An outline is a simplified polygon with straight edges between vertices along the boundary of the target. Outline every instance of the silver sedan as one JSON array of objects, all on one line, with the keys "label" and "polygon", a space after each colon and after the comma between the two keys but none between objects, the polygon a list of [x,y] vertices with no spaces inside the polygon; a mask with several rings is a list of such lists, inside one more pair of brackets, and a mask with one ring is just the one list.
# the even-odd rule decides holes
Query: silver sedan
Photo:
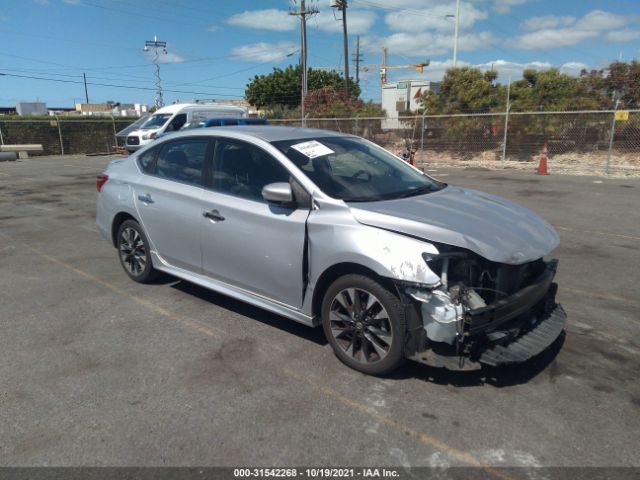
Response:
[{"label": "silver sedan", "polygon": [[338,359],[353,368],[374,375],[388,374],[407,359],[453,369],[522,362],[542,352],[561,335],[567,316],[555,301],[557,261],[543,259],[558,245],[559,237],[551,226],[532,212],[503,198],[438,182],[375,144],[358,137],[329,131],[268,126],[245,126],[180,132],[164,138],[126,158],[112,161],[97,181],[97,227],[113,246],[127,275],[136,282],[148,283],[164,272],[233,297],[310,326],[321,326]]}]

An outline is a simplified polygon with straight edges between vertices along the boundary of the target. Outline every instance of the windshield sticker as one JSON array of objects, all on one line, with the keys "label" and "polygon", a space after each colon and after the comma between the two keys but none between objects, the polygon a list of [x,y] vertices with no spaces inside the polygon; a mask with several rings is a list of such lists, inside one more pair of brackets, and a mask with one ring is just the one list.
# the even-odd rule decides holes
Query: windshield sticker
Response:
[{"label": "windshield sticker", "polygon": [[291,147],[311,159],[318,157],[335,153],[335,152],[326,146],[319,142],[315,140],[304,142],[299,144],[293,145]]}]

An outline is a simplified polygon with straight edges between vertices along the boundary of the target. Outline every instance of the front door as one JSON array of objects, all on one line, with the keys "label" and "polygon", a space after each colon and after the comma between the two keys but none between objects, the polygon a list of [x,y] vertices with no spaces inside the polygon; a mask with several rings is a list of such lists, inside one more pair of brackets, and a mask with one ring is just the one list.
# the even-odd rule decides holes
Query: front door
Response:
[{"label": "front door", "polygon": [[275,158],[257,146],[245,142],[217,137],[211,186],[203,192],[203,213],[202,248],[204,273],[211,277],[295,308],[301,308],[303,293],[303,270],[305,239],[305,225],[310,208],[289,208],[270,204],[263,200],[261,193],[264,186],[276,182],[288,182],[290,175],[286,168]]}]

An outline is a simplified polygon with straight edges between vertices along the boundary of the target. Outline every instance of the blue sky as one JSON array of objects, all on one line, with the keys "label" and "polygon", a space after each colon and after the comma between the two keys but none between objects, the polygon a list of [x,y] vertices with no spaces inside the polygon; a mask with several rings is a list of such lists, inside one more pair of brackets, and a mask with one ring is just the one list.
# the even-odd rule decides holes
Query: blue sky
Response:
[{"label": "blue sky", "polygon": [[[168,42],[168,54],[161,57],[163,85],[167,102],[197,98],[241,99],[246,84],[252,77],[298,61],[299,23],[286,13],[296,2],[281,0],[0,0],[0,74],[0,105],[8,106],[20,101],[45,100],[49,106],[70,106],[84,98],[82,72],[87,74],[90,101],[154,102],[154,70],[149,55],[143,52],[144,41],[156,37]],[[600,68],[621,56],[625,61],[640,57],[640,2],[636,0],[467,0],[461,2],[459,63],[499,70],[501,80],[518,77],[524,66],[556,67],[575,75],[583,68]],[[439,80],[451,62],[453,42],[453,20],[445,16],[455,14],[455,0],[349,0],[350,55],[355,49],[356,34],[360,35],[365,70],[360,74],[364,98],[379,99],[379,69],[382,45],[390,48],[389,64],[408,64],[430,59],[432,64],[421,75],[410,69],[392,71],[390,80],[413,78]],[[321,10],[308,24],[309,67],[339,67],[343,64],[341,23],[335,19],[328,0],[307,0],[307,6]]]}]

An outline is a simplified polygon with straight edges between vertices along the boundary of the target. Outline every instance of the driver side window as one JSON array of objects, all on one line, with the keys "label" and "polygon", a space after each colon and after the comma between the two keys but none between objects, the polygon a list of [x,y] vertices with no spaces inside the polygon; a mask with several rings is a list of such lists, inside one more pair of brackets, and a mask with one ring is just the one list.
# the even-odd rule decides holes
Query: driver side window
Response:
[{"label": "driver side window", "polygon": [[216,142],[212,189],[219,192],[257,201],[263,201],[262,190],[265,185],[277,182],[289,182],[290,175],[287,169],[268,153],[258,147],[244,142],[220,139]]}]

